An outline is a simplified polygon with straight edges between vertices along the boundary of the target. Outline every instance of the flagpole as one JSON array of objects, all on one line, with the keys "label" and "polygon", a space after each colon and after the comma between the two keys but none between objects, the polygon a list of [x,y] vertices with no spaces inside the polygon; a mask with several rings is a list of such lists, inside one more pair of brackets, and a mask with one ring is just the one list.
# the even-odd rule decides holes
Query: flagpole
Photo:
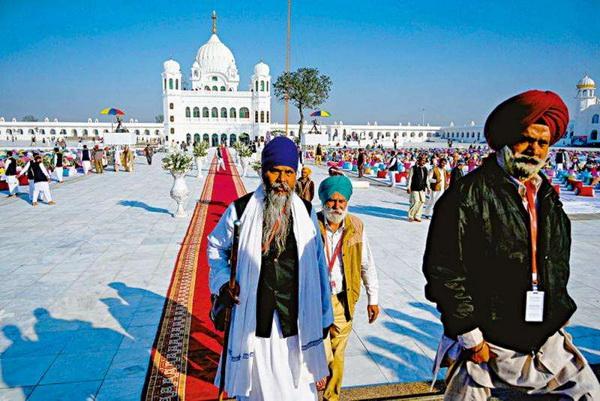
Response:
[{"label": "flagpole", "polygon": [[[288,73],[290,72],[290,68],[291,46],[290,47],[291,39],[291,0],[288,0],[288,5],[287,28],[286,51],[285,72]],[[289,97],[286,92],[285,99],[285,110],[284,114],[285,124],[285,135],[288,136],[289,112]]]}]

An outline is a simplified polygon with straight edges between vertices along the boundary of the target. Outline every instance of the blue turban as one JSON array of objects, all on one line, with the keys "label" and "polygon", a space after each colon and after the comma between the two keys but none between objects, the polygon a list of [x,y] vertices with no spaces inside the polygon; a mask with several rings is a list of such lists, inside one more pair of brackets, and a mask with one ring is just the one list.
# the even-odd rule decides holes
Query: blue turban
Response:
[{"label": "blue turban", "polygon": [[322,204],[324,204],[335,193],[339,193],[346,198],[347,201],[349,201],[352,194],[352,184],[349,178],[345,176],[341,175],[337,175],[329,177],[323,181],[321,183],[318,190],[318,194]]},{"label": "blue turban", "polygon": [[298,165],[298,149],[295,143],[286,137],[278,136],[267,143],[262,152],[262,170],[265,172],[269,170],[274,166],[287,166],[297,171]]}]

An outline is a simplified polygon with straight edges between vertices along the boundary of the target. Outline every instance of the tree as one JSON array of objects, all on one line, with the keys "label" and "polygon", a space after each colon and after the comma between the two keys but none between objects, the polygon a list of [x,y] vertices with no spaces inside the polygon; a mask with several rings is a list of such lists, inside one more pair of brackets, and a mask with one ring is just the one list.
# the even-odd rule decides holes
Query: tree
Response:
[{"label": "tree", "polygon": [[301,68],[293,72],[286,72],[279,76],[273,87],[274,87],[276,97],[280,100],[284,100],[288,98],[298,110],[300,116],[298,136],[301,142],[304,122],[304,113],[305,109],[313,109],[324,103],[327,99],[332,85],[332,81],[328,76],[320,74],[317,68]]},{"label": "tree", "polygon": [[22,122],[37,122],[38,120],[32,115],[27,115],[23,117],[22,118]]},{"label": "tree", "polygon": [[155,118],[155,122],[158,123],[163,123],[164,121],[164,115],[160,114],[162,115],[156,115]]}]

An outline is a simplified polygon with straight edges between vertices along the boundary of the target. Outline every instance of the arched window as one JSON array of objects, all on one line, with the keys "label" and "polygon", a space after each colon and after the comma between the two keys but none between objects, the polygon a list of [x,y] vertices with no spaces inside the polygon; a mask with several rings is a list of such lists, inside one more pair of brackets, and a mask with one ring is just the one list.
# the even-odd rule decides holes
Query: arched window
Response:
[{"label": "arched window", "polygon": [[235,134],[230,134],[229,139],[229,145],[232,146],[235,142],[236,144],[237,139]]},{"label": "arched window", "polygon": [[270,121],[270,113],[268,110],[266,113],[266,122],[269,123]]},{"label": "arched window", "polygon": [[265,115],[264,111],[261,111],[260,114],[260,122],[263,123],[265,122]]},{"label": "arched window", "polygon": [[93,134],[94,132],[94,136],[98,136],[99,134],[99,130],[98,129],[94,129]]},{"label": "arched window", "polygon": [[172,103],[169,104],[169,109],[172,109],[170,110],[174,109],[174,104]]},{"label": "arched window", "polygon": [[597,124],[599,123],[600,115],[596,114],[594,116],[593,114],[592,120],[592,124]]},{"label": "arched window", "polygon": [[221,86],[220,89],[220,91],[226,91],[226,90],[225,86]]},{"label": "arched window", "polygon": [[175,89],[178,90],[179,88],[179,81],[177,78],[175,81]]},{"label": "arched window", "polygon": [[231,118],[237,118],[237,114],[236,109],[232,107],[231,109],[230,107],[229,116]]},{"label": "arched window", "polygon": [[410,135],[411,138],[415,137],[415,133],[413,132],[411,132]]},{"label": "arched window", "polygon": [[421,132],[419,132],[418,137],[423,137],[423,133]]},{"label": "arched window", "polygon": [[403,132],[402,135],[403,138],[406,138],[407,134],[406,132]]},{"label": "arched window", "polygon": [[224,106],[223,108],[221,108],[220,114],[221,118],[227,118],[227,110]]},{"label": "arched window", "polygon": [[373,139],[373,132],[369,132],[368,135],[369,139]]},{"label": "arched window", "polygon": [[148,135],[150,135],[150,131],[151,130],[148,129],[144,130],[144,135],[150,136]]},{"label": "arched window", "polygon": [[[86,137],[88,136],[88,131],[89,130],[85,129],[83,131],[83,136],[87,136]],[[43,134],[43,129],[42,132]]]},{"label": "arched window", "polygon": [[209,111],[208,107],[204,107],[202,110],[202,117],[204,118],[208,118],[209,116]]},{"label": "arched window", "polygon": [[255,123],[258,123],[259,121],[259,112],[257,111],[255,111]]},{"label": "arched window", "polygon": [[200,135],[199,133],[195,133],[194,136],[194,143],[199,143],[200,141]]},{"label": "arched window", "polygon": [[192,134],[188,133],[186,135],[186,142],[188,145],[191,144],[191,135]]},{"label": "arched window", "polygon": [[168,89],[167,88],[167,80],[168,79],[164,78],[164,90]]},{"label": "arched window", "polygon": [[72,135],[74,136],[78,136],[78,133],[76,129],[72,129]]},{"label": "arched window", "polygon": [[215,107],[214,106],[211,110],[211,117],[214,118],[218,118],[218,114],[219,112],[217,108]]},{"label": "arched window", "polygon": [[[52,136],[56,135],[56,133],[55,129],[51,129],[50,132],[50,133]],[[12,130],[8,129],[10,130],[7,130],[7,133],[12,135]]]},{"label": "arched window", "polygon": [[194,107],[193,112],[193,117],[196,118],[200,118],[200,111],[199,107]]},{"label": "arched window", "polygon": [[598,139],[598,132],[597,130],[593,130],[590,135],[590,139],[593,141],[597,141]]},{"label": "arched window", "polygon": [[171,122],[174,122],[174,117],[172,114],[169,118],[170,123]]},{"label": "arched window", "polygon": [[138,129],[135,130],[135,135],[140,135],[140,130]]},{"label": "arched window", "polygon": [[210,139],[210,138],[209,134],[205,133],[204,135],[203,133],[203,142],[209,143]]},{"label": "arched window", "polygon": [[173,90],[171,89],[173,89],[173,79],[171,78],[169,78],[169,89]]},{"label": "arched window", "polygon": [[259,88],[259,83],[257,80],[255,83],[255,91],[258,92]]},{"label": "arched window", "polygon": [[269,81],[266,81],[266,89],[268,93],[269,91]]},{"label": "arched window", "polygon": [[191,116],[191,112],[189,107],[186,107],[185,112],[185,116],[186,118],[190,118]]},{"label": "arched window", "polygon": [[205,86],[204,89],[204,90],[209,91],[211,90],[209,86]]},{"label": "arched window", "polygon": [[221,134],[221,143],[225,144],[226,146],[227,144],[227,134]]},{"label": "arched window", "polygon": [[243,118],[248,119],[249,117],[249,109],[245,107],[241,107],[243,108],[240,108],[240,118]]},{"label": "arched window", "polygon": [[261,92],[262,90],[264,93],[265,89],[265,81],[260,81],[261,88]]},{"label": "arched window", "polygon": [[212,91],[218,91],[218,87],[216,86],[212,86]]}]

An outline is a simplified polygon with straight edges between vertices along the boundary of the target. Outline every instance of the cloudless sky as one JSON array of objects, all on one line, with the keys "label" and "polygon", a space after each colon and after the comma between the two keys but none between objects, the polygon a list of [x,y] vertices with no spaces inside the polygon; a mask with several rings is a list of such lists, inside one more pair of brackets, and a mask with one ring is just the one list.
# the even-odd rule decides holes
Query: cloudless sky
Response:
[{"label": "cloudless sky", "polygon": [[[371,0],[293,0],[292,68],[313,66],[333,78],[331,97],[323,107],[332,113],[331,121],[392,123],[420,122],[423,108],[426,121],[432,124],[464,124],[472,120],[481,123],[493,107],[502,100],[523,90],[534,88],[554,90],[560,94],[570,106],[574,104],[575,84],[587,72],[600,83],[600,0],[529,1]],[[239,90],[247,90],[254,65],[261,60],[270,65],[274,81],[284,68],[287,0],[0,0],[0,116],[19,119],[27,114],[73,121],[97,117],[100,109],[110,106],[123,108],[129,117],[149,122],[162,113],[161,76],[163,62],[171,57],[180,62],[184,75],[188,76],[197,51],[210,37],[212,9],[218,11],[218,36],[234,53],[241,80]],[[283,106],[277,99],[273,99],[273,121],[283,121]],[[292,109],[291,121],[297,121],[296,111]]]}]

